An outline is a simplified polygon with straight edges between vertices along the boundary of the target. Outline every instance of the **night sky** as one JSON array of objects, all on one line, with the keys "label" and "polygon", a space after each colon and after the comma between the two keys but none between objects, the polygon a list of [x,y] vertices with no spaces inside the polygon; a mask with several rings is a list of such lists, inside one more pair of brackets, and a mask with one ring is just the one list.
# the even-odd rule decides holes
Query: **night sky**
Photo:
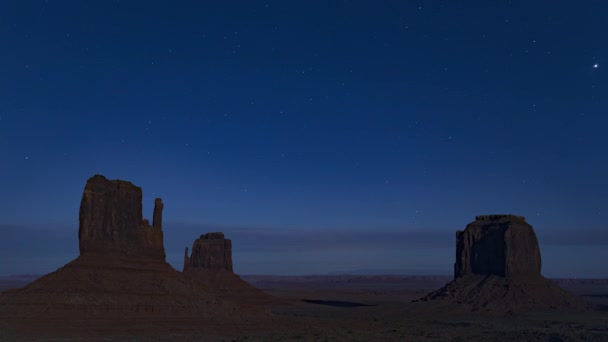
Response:
[{"label": "night sky", "polygon": [[202,233],[223,229],[233,241],[235,269],[238,273],[299,274],[365,270],[452,274],[456,232],[480,214],[507,213],[522,215],[535,227],[540,240],[545,276],[608,277],[608,156],[606,138],[608,123],[608,3],[604,1],[47,1],[7,0],[0,2],[0,232],[0,275],[50,272],[77,257],[78,208],[86,180],[94,174],[131,181],[144,189],[144,217],[151,218],[154,197],[163,197],[167,259],[180,271],[183,249]]}]

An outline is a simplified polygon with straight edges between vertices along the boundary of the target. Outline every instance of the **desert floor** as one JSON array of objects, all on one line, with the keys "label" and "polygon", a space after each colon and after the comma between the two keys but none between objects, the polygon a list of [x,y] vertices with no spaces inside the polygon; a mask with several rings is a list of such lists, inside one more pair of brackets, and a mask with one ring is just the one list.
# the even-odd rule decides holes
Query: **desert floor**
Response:
[{"label": "desert floor", "polygon": [[[274,304],[268,308],[275,323],[270,326],[256,326],[244,331],[236,331],[228,326],[209,329],[209,325],[195,320],[188,322],[172,317],[165,317],[125,322],[124,326],[98,330],[86,328],[87,322],[82,322],[83,330],[49,335],[36,335],[36,328],[22,330],[19,336],[0,324],[0,341],[42,340],[49,341],[226,341],[309,341],[608,341],[608,280],[557,280],[562,287],[600,306],[599,310],[591,312],[532,312],[517,314],[492,314],[484,312],[460,312],[457,307],[445,307],[430,303],[413,303],[412,301],[450,281],[449,277],[365,276],[317,276],[295,277],[261,276],[242,276],[245,280],[282,300],[282,304]],[[1,279],[0,290],[22,286],[28,278],[14,279]],[[194,326],[198,329],[189,329],[185,326]]]}]

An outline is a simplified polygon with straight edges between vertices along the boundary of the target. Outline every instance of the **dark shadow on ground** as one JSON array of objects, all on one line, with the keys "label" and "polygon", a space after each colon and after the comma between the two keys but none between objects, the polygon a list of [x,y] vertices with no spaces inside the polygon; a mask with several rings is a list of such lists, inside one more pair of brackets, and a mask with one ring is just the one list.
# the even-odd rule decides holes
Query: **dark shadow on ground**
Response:
[{"label": "dark shadow on ground", "polygon": [[357,307],[376,306],[367,304],[353,302],[339,301],[314,300],[306,299],[300,299],[303,301],[309,303],[323,305],[338,307]]}]

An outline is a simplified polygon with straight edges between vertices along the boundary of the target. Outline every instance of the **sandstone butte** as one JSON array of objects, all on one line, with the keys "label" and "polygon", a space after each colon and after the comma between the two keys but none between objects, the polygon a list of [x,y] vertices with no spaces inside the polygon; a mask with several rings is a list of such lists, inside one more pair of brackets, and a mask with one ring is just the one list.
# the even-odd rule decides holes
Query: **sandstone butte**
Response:
[{"label": "sandstone butte", "polygon": [[459,305],[453,307],[473,311],[517,312],[522,311],[556,309],[576,309],[585,310],[590,308],[589,304],[576,296],[565,291],[552,281],[541,276],[541,255],[536,234],[532,226],[527,223],[524,217],[512,215],[484,215],[476,217],[475,221],[467,225],[465,231],[456,231],[456,260],[454,266],[454,280],[442,288],[427,295],[417,301]]},{"label": "sandstone butte", "polygon": [[42,277],[20,289],[6,291],[0,295],[0,323],[21,332],[60,331],[66,333],[85,334],[91,331],[128,331],[144,333],[168,329],[192,329],[206,331],[210,329],[232,331],[250,326],[263,326],[269,317],[266,310],[249,307],[245,310],[241,305],[223,300],[210,288],[173,269],[165,260],[162,224],[163,203],[159,197],[155,201],[152,226],[142,216],[142,189],[127,181],[109,180],[99,174],[87,180],[81,202],[78,234],[80,255],[74,260],[55,271]]},{"label": "sandstone butte", "polygon": [[193,242],[191,256],[188,255],[188,248],[186,247],[185,251],[183,271],[184,274],[202,283],[210,288],[222,298],[241,303],[241,305],[260,305],[277,304],[281,302],[278,299],[265,293],[246,282],[233,272],[232,253],[232,243],[230,239],[226,239],[222,232],[215,232],[202,235]]}]

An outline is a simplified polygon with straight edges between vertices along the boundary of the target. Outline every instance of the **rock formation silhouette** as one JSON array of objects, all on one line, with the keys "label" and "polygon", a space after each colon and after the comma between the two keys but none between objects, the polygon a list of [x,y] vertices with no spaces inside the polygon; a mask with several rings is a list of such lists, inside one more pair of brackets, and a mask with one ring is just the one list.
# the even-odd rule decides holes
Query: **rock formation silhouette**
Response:
[{"label": "rock formation silhouette", "polygon": [[242,305],[260,305],[278,303],[278,299],[265,293],[246,282],[233,272],[232,253],[232,243],[230,239],[226,239],[222,232],[213,232],[202,235],[193,242],[191,256],[188,255],[188,248],[186,247],[185,252],[183,272],[187,275],[207,286],[214,291],[221,298],[236,302]]},{"label": "rock formation silhouette", "polygon": [[456,232],[456,261],[454,265],[454,280],[442,288],[427,295],[419,300],[425,302],[439,302],[459,305],[462,309],[474,311],[479,310],[513,312],[530,310],[561,309],[589,309],[589,305],[581,299],[563,290],[555,283],[541,276],[541,256],[537,238],[532,226],[528,224],[523,216],[507,215],[485,215],[476,217],[475,221],[467,225],[465,230]]},{"label": "rock formation silhouette", "polygon": [[154,222],[152,227],[147,220],[143,219],[142,212],[142,189],[127,181],[115,180],[111,181],[100,175],[96,175],[89,179],[85,187],[80,206],[79,223],[79,229],[78,233],[80,254],[122,255],[155,259],[165,261],[165,252],[163,244],[162,219],[163,204],[160,198],[156,198],[153,216]]},{"label": "rock formation silhouette", "polygon": [[456,258],[454,269],[454,277],[458,278],[468,274],[495,275],[505,277],[535,277],[540,276],[541,266],[541,257],[537,237],[532,227],[526,222],[524,217],[512,215],[488,215],[484,216],[477,216],[475,221],[469,224],[464,231],[457,231]]},{"label": "rock formation silhouette", "polygon": [[162,219],[163,204],[161,198],[156,198],[152,226],[142,216],[142,189],[129,182],[116,180],[111,181],[100,175],[95,175],[87,181],[80,207],[80,222],[78,231],[80,254],[76,259],[57,270],[40,278],[20,289],[7,291],[0,295],[0,322],[10,321],[16,327],[31,330],[32,324],[49,329],[81,329],[99,324],[99,329],[113,329],[117,326],[125,326],[126,319],[149,320],[155,317],[165,323],[168,317],[175,318],[172,327],[188,324],[200,327],[230,325],[234,327],[251,319],[264,320],[266,314],[264,310],[244,310],[238,305],[224,301],[206,286],[175,270],[166,262],[163,242]]},{"label": "rock formation silhouette", "polygon": [[183,271],[187,271],[193,269],[202,269],[218,271],[233,271],[232,258],[232,245],[231,240],[224,238],[224,234],[220,232],[214,232],[201,235],[200,238],[195,240],[192,247],[192,255],[188,258],[188,249],[186,246],[184,265]]}]

